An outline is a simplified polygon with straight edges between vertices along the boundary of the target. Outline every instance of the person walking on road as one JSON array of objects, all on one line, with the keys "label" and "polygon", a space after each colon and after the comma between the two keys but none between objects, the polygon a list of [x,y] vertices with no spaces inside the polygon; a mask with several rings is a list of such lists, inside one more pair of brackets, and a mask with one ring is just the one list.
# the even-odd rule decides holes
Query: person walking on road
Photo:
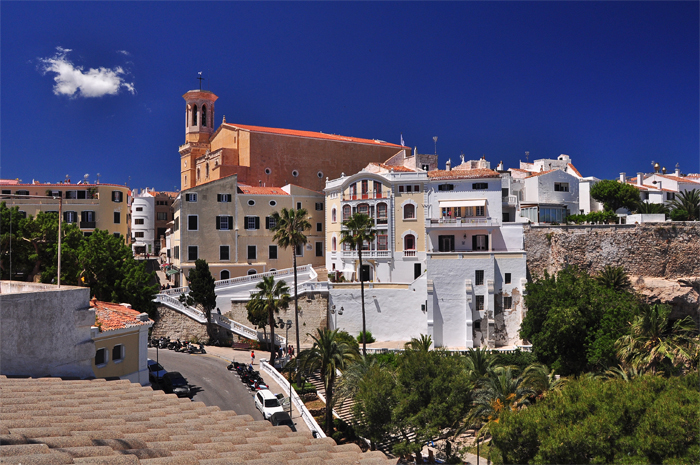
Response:
[{"label": "person walking on road", "polygon": [[253,365],[255,360],[255,355],[254,351],[251,351],[251,365]]}]

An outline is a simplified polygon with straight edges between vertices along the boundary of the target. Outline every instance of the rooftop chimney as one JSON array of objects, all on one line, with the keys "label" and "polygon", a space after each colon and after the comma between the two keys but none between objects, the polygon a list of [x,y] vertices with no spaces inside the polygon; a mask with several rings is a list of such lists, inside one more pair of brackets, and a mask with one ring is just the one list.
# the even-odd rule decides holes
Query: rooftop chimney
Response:
[{"label": "rooftop chimney", "polygon": [[626,184],[627,181],[626,174],[627,173],[624,172],[620,173],[620,181],[622,184]]},{"label": "rooftop chimney", "polygon": [[637,186],[643,186],[644,174],[645,173],[639,172],[637,174]]},{"label": "rooftop chimney", "polygon": [[451,171],[451,159],[448,159],[447,163],[446,161],[446,169],[447,171]]},{"label": "rooftop chimney", "polygon": [[681,177],[680,165],[677,163],[675,167],[675,176],[677,177]]}]

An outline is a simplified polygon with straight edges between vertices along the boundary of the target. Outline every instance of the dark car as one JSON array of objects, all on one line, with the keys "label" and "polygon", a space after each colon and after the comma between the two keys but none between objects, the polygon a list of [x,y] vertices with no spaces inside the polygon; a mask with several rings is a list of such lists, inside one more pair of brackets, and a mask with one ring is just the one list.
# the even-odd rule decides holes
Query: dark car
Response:
[{"label": "dark car", "polygon": [[148,359],[147,361],[149,373],[149,382],[152,384],[159,384],[162,380],[162,378],[167,372],[161,365],[155,361]]},{"label": "dark car", "polygon": [[190,388],[186,379],[178,372],[169,372],[162,376],[162,384],[164,392],[169,393],[175,393],[179,397],[186,397],[190,395]]},{"label": "dark car", "polygon": [[277,412],[272,414],[269,419],[273,426],[288,426],[292,431],[296,432],[296,428],[295,425],[287,412]]}]

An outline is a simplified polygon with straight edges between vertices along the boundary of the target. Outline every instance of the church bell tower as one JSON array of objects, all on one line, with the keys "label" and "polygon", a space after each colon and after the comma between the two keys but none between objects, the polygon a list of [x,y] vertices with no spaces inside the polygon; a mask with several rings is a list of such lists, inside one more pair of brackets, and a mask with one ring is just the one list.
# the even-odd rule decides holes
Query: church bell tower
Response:
[{"label": "church bell tower", "polygon": [[206,153],[210,148],[210,138],[214,131],[214,103],[218,98],[214,93],[204,90],[192,90],[183,95],[186,102],[186,141],[179,149],[181,160],[181,191],[196,186],[195,169],[195,160]]}]

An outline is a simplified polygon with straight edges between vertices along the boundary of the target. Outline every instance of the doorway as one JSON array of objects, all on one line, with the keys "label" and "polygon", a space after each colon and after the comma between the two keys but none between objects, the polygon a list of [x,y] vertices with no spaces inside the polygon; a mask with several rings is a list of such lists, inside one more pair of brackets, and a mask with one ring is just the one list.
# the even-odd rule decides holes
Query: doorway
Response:
[{"label": "doorway", "polygon": [[450,252],[454,251],[454,235],[438,235],[439,248],[439,252]]},{"label": "doorway", "polygon": [[363,264],[360,271],[361,279],[362,281],[367,282],[371,281],[371,266],[366,264]]}]

